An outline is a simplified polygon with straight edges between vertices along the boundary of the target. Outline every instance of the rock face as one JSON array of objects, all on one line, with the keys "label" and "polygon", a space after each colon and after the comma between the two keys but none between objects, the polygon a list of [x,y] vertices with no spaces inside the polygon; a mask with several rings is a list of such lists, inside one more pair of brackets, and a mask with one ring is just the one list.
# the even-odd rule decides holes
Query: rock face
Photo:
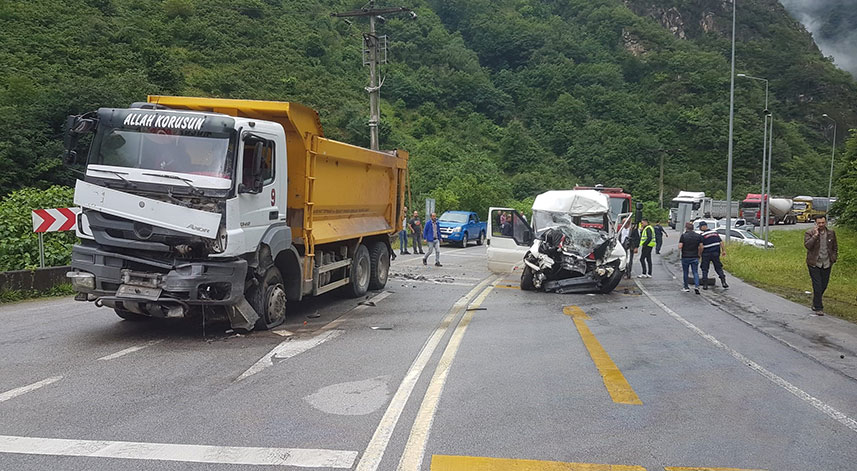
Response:
[{"label": "rock face", "polygon": [[622,35],[624,48],[629,52],[636,57],[643,56],[646,52],[645,47],[640,43],[638,39],[627,30],[623,29],[623,33]]}]

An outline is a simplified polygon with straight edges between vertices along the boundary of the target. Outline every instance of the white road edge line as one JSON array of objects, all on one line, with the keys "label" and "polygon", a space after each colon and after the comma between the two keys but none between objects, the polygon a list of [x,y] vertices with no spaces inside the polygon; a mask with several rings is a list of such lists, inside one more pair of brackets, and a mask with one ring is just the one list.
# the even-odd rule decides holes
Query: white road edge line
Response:
[{"label": "white road edge line", "polygon": [[243,447],[131,442],[22,437],[0,435],[0,453],[110,458],[207,463],[217,464],[265,465],[325,468],[351,468],[357,456],[357,451],[314,449]]},{"label": "white road edge line", "polygon": [[[238,382],[263,370],[274,365],[274,360],[283,360],[293,357],[340,335],[342,331],[334,329],[347,320],[347,316],[352,313],[361,311],[367,307],[364,303],[350,310],[338,318],[332,321],[319,329],[316,335],[308,338],[287,338],[275,347],[233,381]],[[384,291],[367,300],[376,303],[391,295],[391,292]]]},{"label": "white road edge line", "polygon": [[147,347],[161,343],[164,339],[160,339],[156,340],[153,340],[141,345],[133,346],[103,357],[96,359],[100,361],[105,361],[112,360],[143,349]]},{"label": "white road edge line", "polygon": [[64,376],[53,376],[29,385],[17,388],[1,393],[0,394],[0,403],[14,398],[40,388],[49,385],[62,379]]},{"label": "white road edge line", "polygon": [[761,366],[735,350],[721,342],[713,336],[705,332],[673,311],[645,289],[639,280],[634,279],[635,283],[646,296],[668,314],[689,329],[702,337],[717,347],[727,352],[733,357],[772,382],[795,396],[808,403],[820,411],[857,433],[857,421],[851,418],[817,398],[809,394]]},{"label": "white road edge line", "polygon": [[[431,379],[425,395],[419,409],[398,465],[397,471],[420,471],[430,433],[444,387],[450,370],[465,333],[475,313],[471,310],[466,312],[459,321],[439,361],[434,374]],[[493,284],[483,290],[470,306],[478,308],[494,288]]]},{"label": "white road edge line", "polygon": [[456,302],[453,307],[440,323],[426,342],[410,367],[390,403],[354,471],[377,471],[398,421],[404,409],[413,390],[423,371],[454,318],[468,306],[472,298],[497,277],[489,276]]}]

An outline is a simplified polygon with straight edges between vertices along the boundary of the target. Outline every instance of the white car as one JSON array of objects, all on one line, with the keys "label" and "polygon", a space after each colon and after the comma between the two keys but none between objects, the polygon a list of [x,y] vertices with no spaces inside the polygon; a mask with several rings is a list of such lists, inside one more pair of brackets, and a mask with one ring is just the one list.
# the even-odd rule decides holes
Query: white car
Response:
[{"label": "white car", "polygon": [[[745,245],[751,245],[759,247],[764,247],[766,242],[762,239],[759,239],[756,235],[749,231],[738,229],[731,229],[730,236],[731,240],[738,241]],[[718,228],[717,231],[721,236],[725,236],[726,232],[725,228]],[[768,247],[772,248],[774,247],[772,243],[768,242]]]}]

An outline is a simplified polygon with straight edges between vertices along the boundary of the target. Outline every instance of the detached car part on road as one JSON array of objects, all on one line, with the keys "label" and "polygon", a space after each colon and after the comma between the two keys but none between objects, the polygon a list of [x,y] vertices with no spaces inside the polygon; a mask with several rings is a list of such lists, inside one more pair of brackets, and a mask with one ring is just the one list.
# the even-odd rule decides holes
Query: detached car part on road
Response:
[{"label": "detached car part on road", "polygon": [[317,112],[297,103],[181,97],[149,96],[149,103],[138,103],[127,109],[102,108],[94,112],[67,119],[66,162],[76,163],[76,141],[83,135],[94,131],[84,178],[76,183],[74,202],[82,208],[77,229],[81,242],[73,248],[70,277],[78,299],[110,307],[123,319],[190,317],[205,312],[206,317],[226,317],[235,330],[269,329],[284,321],[287,302],[341,288],[356,297],[385,286],[390,266],[390,235],[400,230],[408,159],[406,151],[379,152],[325,139]]},{"label": "detached car part on road", "polygon": [[[533,205],[533,226],[526,225],[526,220],[513,209],[491,208],[489,223],[490,242],[488,252],[489,268],[496,272],[521,270],[521,288],[527,290],[539,290],[562,293],[581,292],[594,292],[609,293],[619,284],[626,265],[626,253],[618,240],[618,233],[611,217],[608,197],[600,192],[590,190],[550,191],[537,196]],[[500,213],[506,213],[511,220],[511,236],[494,230],[495,219],[499,220]],[[518,254],[520,263],[508,263],[509,257]],[[516,246],[515,250],[509,245],[509,238]]]}]

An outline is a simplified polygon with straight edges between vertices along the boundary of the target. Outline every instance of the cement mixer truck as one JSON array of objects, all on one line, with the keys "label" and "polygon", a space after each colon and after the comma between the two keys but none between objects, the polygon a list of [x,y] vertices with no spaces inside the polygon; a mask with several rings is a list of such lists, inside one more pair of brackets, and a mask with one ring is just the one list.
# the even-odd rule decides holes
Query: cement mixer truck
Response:
[{"label": "cement mixer truck", "polygon": [[[235,330],[271,329],[284,321],[287,302],[340,289],[355,297],[385,286],[390,266],[390,235],[401,229],[408,155],[404,150],[380,152],[325,138],[317,112],[298,103],[203,98],[150,96],[147,103],[136,103],[128,108],[105,108],[67,118],[66,160],[70,165],[85,159],[85,174],[75,186],[74,202],[83,209],[78,220],[79,243],[73,247],[70,277],[77,299],[113,309],[122,319],[213,317],[228,319]],[[93,131],[88,158],[77,159],[75,149],[78,138]]]},{"label": "cement mixer truck", "polygon": [[[781,198],[769,198],[765,194],[765,199],[767,200],[769,224],[795,224],[797,221],[797,214],[792,210],[793,203],[793,199]],[[762,198],[762,194],[748,194],[746,198],[741,202],[741,217],[745,219],[747,223],[757,226],[761,225],[762,217],[761,210]]]}]

